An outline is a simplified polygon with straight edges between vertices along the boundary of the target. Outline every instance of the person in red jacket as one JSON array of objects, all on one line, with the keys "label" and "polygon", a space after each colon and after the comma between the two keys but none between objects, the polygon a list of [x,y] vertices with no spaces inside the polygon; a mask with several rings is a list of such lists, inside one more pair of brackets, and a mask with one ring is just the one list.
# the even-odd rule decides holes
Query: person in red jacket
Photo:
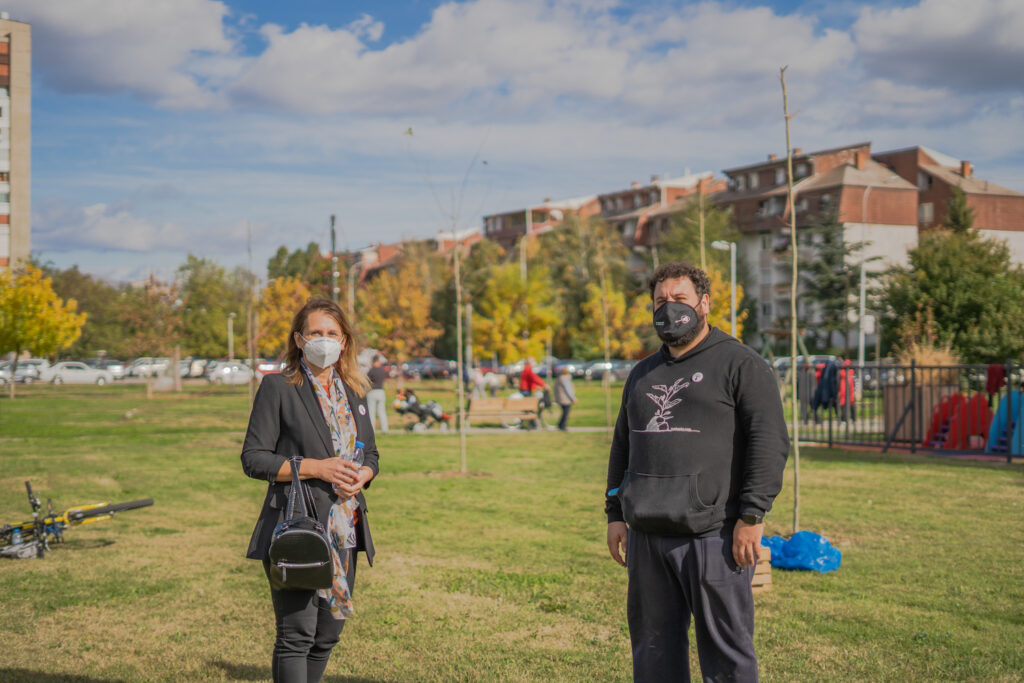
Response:
[{"label": "person in red jacket", "polygon": [[547,389],[547,385],[533,370],[532,366],[536,361],[532,358],[528,358],[523,368],[520,378],[519,387],[521,392],[526,395],[530,395],[534,391],[538,389]]}]

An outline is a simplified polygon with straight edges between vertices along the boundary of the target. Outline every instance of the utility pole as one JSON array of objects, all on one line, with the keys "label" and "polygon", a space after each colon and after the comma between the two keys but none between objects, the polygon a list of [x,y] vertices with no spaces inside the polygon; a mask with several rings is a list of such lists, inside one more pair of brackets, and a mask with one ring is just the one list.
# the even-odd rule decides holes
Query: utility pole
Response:
[{"label": "utility pole", "polygon": [[[331,259],[331,282],[332,300],[337,304],[339,299],[340,290],[337,284],[338,273],[338,263],[336,247],[335,215],[331,213],[330,218]],[[350,322],[352,315],[351,302],[349,302],[349,314]]]}]

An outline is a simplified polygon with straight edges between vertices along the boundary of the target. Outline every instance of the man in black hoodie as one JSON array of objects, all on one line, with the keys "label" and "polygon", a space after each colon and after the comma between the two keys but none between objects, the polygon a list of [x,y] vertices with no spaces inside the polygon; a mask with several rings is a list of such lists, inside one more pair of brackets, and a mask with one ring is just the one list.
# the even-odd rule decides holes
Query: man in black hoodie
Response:
[{"label": "man in black hoodie", "polygon": [[780,490],[789,444],[779,391],[771,369],[753,350],[708,323],[710,286],[706,273],[689,263],[678,262],[661,265],[650,280],[655,329],[665,346],[636,365],[627,379],[611,447],[607,484],[608,547],[612,557],[628,569],[627,611],[636,681],[689,680],[688,629],[692,613],[703,680],[757,681],[758,671],[753,645],[753,603],[751,579],[763,530],[763,518]]}]

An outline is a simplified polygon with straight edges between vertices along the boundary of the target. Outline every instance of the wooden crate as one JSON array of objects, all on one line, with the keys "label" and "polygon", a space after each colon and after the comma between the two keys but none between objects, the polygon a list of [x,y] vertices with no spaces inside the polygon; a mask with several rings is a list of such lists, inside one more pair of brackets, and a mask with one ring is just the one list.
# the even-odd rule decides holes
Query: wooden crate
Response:
[{"label": "wooden crate", "polygon": [[769,548],[764,546],[760,546],[758,556],[758,561],[752,579],[752,590],[755,595],[770,591],[772,586],[771,567],[770,562],[771,556],[771,552]]}]

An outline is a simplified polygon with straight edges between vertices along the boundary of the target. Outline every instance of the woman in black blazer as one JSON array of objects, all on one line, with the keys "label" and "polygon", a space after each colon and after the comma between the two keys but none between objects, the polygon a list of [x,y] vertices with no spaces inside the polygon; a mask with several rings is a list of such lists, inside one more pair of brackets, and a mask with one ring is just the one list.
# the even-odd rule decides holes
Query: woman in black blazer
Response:
[{"label": "woman in black blazer", "polygon": [[[333,301],[312,298],[294,317],[287,343],[283,373],[264,376],[255,398],[241,456],[244,474],[270,483],[248,547],[247,558],[262,560],[269,580],[268,552],[274,529],[283,519],[292,481],[290,458],[301,455],[300,475],[312,494],[316,515],[331,536],[334,565],[334,586],[323,590],[278,590],[271,586],[277,633],[272,662],[274,681],[313,682],[320,679],[350,611],[357,551],[363,550],[371,567],[374,553],[363,492],[377,474],[379,458],[364,397],[369,385],[357,364],[353,330],[343,311]],[[355,440],[364,443],[364,460],[362,467],[351,461]]]}]

